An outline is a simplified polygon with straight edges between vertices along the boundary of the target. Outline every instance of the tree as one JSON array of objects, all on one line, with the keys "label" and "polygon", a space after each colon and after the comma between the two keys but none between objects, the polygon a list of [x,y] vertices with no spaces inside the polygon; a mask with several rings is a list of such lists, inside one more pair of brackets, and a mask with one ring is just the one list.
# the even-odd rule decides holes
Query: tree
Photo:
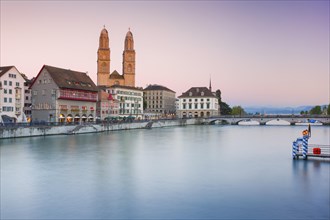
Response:
[{"label": "tree", "polygon": [[233,106],[232,111],[232,115],[245,115],[246,113],[244,109],[240,106]]},{"label": "tree", "polygon": [[230,115],[232,114],[232,110],[228,104],[224,102],[221,102],[220,105],[220,114],[223,115]]},{"label": "tree", "polygon": [[217,91],[216,89],[216,96],[218,99],[218,103],[220,107],[220,114],[223,115],[230,115],[232,112],[232,110],[228,104],[224,102],[222,102],[221,93],[222,92],[218,89]]},{"label": "tree", "polygon": [[327,115],[330,115],[330,103],[327,108]]},{"label": "tree", "polygon": [[310,114],[313,115],[318,115],[322,114],[322,111],[321,106],[318,105],[314,107],[310,110]]}]

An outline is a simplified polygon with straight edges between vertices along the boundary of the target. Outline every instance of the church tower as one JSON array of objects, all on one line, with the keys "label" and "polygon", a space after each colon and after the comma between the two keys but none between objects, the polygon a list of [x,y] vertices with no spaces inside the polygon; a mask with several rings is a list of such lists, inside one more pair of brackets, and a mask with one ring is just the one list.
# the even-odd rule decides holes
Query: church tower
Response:
[{"label": "church tower", "polygon": [[102,31],[101,32],[99,40],[99,46],[97,54],[98,58],[97,59],[97,85],[99,86],[104,85],[108,85],[109,78],[110,72],[110,54],[109,41],[108,32],[104,27]]},{"label": "church tower", "polygon": [[126,35],[125,39],[123,57],[123,74],[125,81],[125,85],[128,86],[135,87],[135,57],[134,42],[132,33],[129,28],[129,30]]}]

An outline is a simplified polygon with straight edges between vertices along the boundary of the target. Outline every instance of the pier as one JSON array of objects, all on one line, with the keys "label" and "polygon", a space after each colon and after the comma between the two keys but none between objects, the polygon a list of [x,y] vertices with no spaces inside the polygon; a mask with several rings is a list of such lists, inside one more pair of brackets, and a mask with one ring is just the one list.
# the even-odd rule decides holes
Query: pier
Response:
[{"label": "pier", "polygon": [[[330,145],[325,145],[313,144],[309,144],[307,149],[306,160],[308,157],[323,158],[330,158]],[[304,157],[302,147],[300,147],[297,152],[294,158],[292,159],[299,159],[299,157]]]}]

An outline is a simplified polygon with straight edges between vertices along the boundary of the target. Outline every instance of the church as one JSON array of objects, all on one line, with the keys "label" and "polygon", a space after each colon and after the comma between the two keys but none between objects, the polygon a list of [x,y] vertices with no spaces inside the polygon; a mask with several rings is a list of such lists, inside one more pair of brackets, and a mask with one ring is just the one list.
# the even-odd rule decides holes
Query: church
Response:
[{"label": "church", "polygon": [[99,40],[99,46],[97,54],[97,85],[100,86],[107,86],[107,87],[115,85],[124,86],[135,87],[135,55],[133,35],[131,31],[129,30],[126,35],[124,45],[123,57],[122,68],[122,74],[119,74],[115,69],[110,75],[110,61],[111,63],[110,55],[111,53],[109,45],[109,39],[108,32],[104,26],[101,32]]}]

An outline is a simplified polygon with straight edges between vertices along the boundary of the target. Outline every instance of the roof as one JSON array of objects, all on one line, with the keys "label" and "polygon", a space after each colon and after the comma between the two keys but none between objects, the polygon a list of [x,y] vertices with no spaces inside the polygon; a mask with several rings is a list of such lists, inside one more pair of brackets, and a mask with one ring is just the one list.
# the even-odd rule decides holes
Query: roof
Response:
[{"label": "roof", "polygon": [[143,91],[143,89],[141,88],[133,87],[129,86],[117,85],[113,85],[109,87],[112,88],[120,88],[134,90],[139,91]]},{"label": "roof", "polygon": [[148,90],[146,91],[155,90],[162,90],[169,91],[175,93],[173,90],[167,88],[167,87],[161,85],[157,85],[156,84],[152,85],[147,85],[149,86],[144,89],[145,91]]},{"label": "roof", "polygon": [[14,67],[15,66],[2,66],[4,67],[0,67],[0,77],[10,70],[10,69]]},{"label": "roof", "polygon": [[126,35],[126,37],[133,37],[133,35],[131,31],[129,30]]},{"label": "roof", "polygon": [[[214,95],[208,88],[204,87],[193,87],[191,88],[187,91],[185,92],[180,96],[177,98],[199,97],[215,97]],[[203,96],[202,94],[203,91]]]},{"label": "roof", "polygon": [[78,90],[93,91],[97,92],[98,91],[97,87],[91,79],[86,73],[65,69],[60,68],[46,65],[44,65],[38,74],[38,75],[30,87],[32,87],[35,82],[38,78],[43,69],[46,69],[56,84],[59,88],[72,89]]},{"label": "roof", "polygon": [[104,27],[101,32],[101,35],[108,35],[108,33],[107,29],[104,28],[106,27]]},{"label": "roof", "polygon": [[119,74],[115,69],[110,75],[110,79],[124,79],[124,76]]}]

